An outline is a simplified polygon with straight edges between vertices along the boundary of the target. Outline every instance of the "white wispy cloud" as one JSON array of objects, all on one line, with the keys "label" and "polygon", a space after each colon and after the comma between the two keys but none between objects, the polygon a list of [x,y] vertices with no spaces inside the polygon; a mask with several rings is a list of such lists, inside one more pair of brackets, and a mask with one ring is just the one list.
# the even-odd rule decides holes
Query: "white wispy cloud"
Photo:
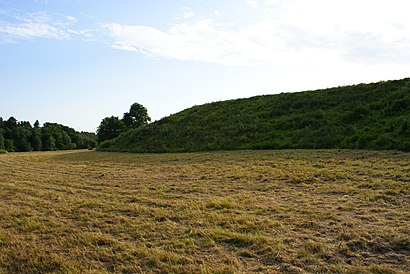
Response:
[{"label": "white wispy cloud", "polygon": [[107,25],[111,35],[115,39],[114,48],[140,52],[152,57],[159,57],[183,60],[194,60],[231,65],[240,65],[253,57],[241,56],[250,51],[247,47],[258,46],[245,40],[241,36],[223,29],[218,29],[215,25],[212,19],[202,19],[192,23],[188,23],[173,25],[166,33],[155,28],[147,26],[126,26],[114,23]]},{"label": "white wispy cloud", "polygon": [[78,30],[72,29],[67,29],[67,32],[71,34],[74,34],[81,37],[83,40],[91,42],[96,41],[95,36],[95,30],[85,29]]},{"label": "white wispy cloud", "polygon": [[[247,25],[235,25],[235,22],[225,22],[220,10],[216,10],[212,18],[197,14],[189,7],[182,7],[179,15],[167,29],[161,29],[146,25],[125,25],[118,22],[103,24],[103,30],[84,24],[81,19],[73,16],[43,12],[28,13],[0,10],[0,43],[7,43],[37,38],[66,40],[75,37],[88,41],[103,40],[108,38],[102,34],[107,30],[114,48],[141,53],[150,57],[171,59],[200,61],[231,66],[253,66],[262,64],[275,65],[303,65],[313,63],[325,66],[334,62],[338,63],[347,62],[365,64],[410,64],[410,17],[406,15],[410,7],[410,3],[406,0],[377,1],[371,0],[337,0],[333,1],[323,0],[242,0],[247,5],[253,7],[261,12],[261,19]],[[99,22],[90,22],[96,26]]]},{"label": "white wispy cloud", "polygon": [[182,10],[182,18],[187,19],[187,18],[191,18],[195,16],[195,14],[191,8],[189,7],[184,7],[180,10]]},{"label": "white wispy cloud", "polygon": [[259,7],[259,1],[257,0],[245,0],[245,3],[250,6],[253,7]]},{"label": "white wispy cloud", "polygon": [[68,39],[70,36],[67,30],[67,25],[76,18],[72,17],[67,17],[63,19],[57,19],[45,12],[38,12],[34,13],[17,14],[17,13],[12,14],[8,13],[9,17],[12,17],[13,20],[5,21],[0,21],[0,41],[5,42],[13,42],[20,39],[47,38],[56,39]]},{"label": "white wispy cloud", "polygon": [[194,60],[233,66],[267,64],[305,64],[311,62],[321,63],[325,65],[331,62],[384,63],[404,62],[410,64],[410,55],[408,51],[410,44],[410,17],[406,15],[410,5],[406,0],[376,1],[364,0],[360,1],[348,0],[341,1],[313,0],[308,1],[300,0],[245,0],[248,5],[263,8],[266,16],[259,21],[244,27],[228,26],[215,21],[216,19],[201,17],[194,22],[190,15],[191,21],[175,24],[164,31],[150,26],[124,25],[117,23],[110,23],[105,25],[114,41],[113,47],[120,49],[143,53],[147,56],[183,60]]}]

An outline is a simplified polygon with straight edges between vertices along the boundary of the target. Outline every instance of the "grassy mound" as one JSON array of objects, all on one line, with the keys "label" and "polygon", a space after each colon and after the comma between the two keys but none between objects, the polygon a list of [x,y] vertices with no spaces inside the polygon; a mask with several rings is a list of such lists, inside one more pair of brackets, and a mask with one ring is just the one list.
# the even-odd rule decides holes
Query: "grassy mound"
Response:
[{"label": "grassy mound", "polygon": [[313,149],[338,148],[383,150],[388,149],[410,151],[410,78],[399,80],[333,88],[328,89],[295,93],[285,93],[211,103],[190,108],[138,129],[127,132],[116,139],[101,144],[99,150],[138,152],[173,152],[252,149]]}]

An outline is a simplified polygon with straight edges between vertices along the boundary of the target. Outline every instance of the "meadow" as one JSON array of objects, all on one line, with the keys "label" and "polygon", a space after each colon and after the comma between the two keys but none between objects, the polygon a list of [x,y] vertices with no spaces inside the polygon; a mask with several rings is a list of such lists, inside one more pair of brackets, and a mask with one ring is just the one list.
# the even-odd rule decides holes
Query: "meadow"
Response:
[{"label": "meadow", "polygon": [[112,153],[81,150],[76,151],[14,153],[0,154],[0,273],[282,273],[408,273],[410,266],[410,153],[388,151],[326,150],[234,151],[172,154],[146,154]]}]

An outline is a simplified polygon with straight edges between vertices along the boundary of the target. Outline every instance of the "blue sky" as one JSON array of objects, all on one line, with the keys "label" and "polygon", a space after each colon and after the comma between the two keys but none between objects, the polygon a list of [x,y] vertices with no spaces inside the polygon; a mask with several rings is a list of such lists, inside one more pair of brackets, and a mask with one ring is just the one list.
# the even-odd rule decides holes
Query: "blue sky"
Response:
[{"label": "blue sky", "polygon": [[407,0],[373,1],[367,0],[174,0],[0,0],[0,116],[6,119],[12,115],[19,120],[62,123],[78,130],[95,131],[102,119],[110,115],[121,116],[136,101],[146,106],[151,117],[156,120],[189,107],[209,102],[267,94],[307,90],[359,83],[410,77],[410,18],[407,14],[410,6]]}]

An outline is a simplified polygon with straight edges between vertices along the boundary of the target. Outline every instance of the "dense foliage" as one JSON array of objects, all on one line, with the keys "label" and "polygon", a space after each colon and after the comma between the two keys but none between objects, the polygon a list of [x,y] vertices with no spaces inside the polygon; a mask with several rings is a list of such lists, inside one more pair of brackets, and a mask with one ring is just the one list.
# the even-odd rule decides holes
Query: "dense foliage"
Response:
[{"label": "dense foliage", "polygon": [[151,121],[151,118],[149,117],[147,109],[142,105],[138,103],[131,104],[130,111],[126,113],[125,112],[122,120],[123,121],[126,128],[133,129],[138,128],[147,124]]},{"label": "dense foliage", "polygon": [[149,117],[147,109],[142,105],[138,103],[135,103],[131,105],[129,112],[124,113],[122,120],[118,117],[113,116],[104,118],[100,124],[97,130],[97,134],[98,142],[102,142],[113,139],[117,137],[122,133],[126,132],[132,129],[136,129],[145,125],[152,119]]},{"label": "dense foliage", "polygon": [[364,149],[390,149],[410,151],[410,79],[408,79],[340,87],[323,90],[260,96],[251,98],[225,101],[196,106],[137,129],[124,133],[117,138],[100,144],[100,149],[110,151],[151,152],[170,152],[245,149],[278,149],[297,148],[310,149],[341,148]]},{"label": "dense foliage", "polygon": [[123,121],[117,117],[113,116],[109,117],[107,117],[103,119],[99,126],[97,130],[97,136],[98,142],[102,142],[108,140],[118,137],[125,129],[125,126]]},{"label": "dense foliage", "polygon": [[46,123],[41,127],[38,121],[35,122],[33,127],[28,121],[17,121],[14,117],[10,117],[7,121],[0,117],[0,148],[10,152],[37,151],[62,150],[75,149],[96,148],[96,138],[94,133],[78,132],[73,129],[66,126],[54,123]]}]

